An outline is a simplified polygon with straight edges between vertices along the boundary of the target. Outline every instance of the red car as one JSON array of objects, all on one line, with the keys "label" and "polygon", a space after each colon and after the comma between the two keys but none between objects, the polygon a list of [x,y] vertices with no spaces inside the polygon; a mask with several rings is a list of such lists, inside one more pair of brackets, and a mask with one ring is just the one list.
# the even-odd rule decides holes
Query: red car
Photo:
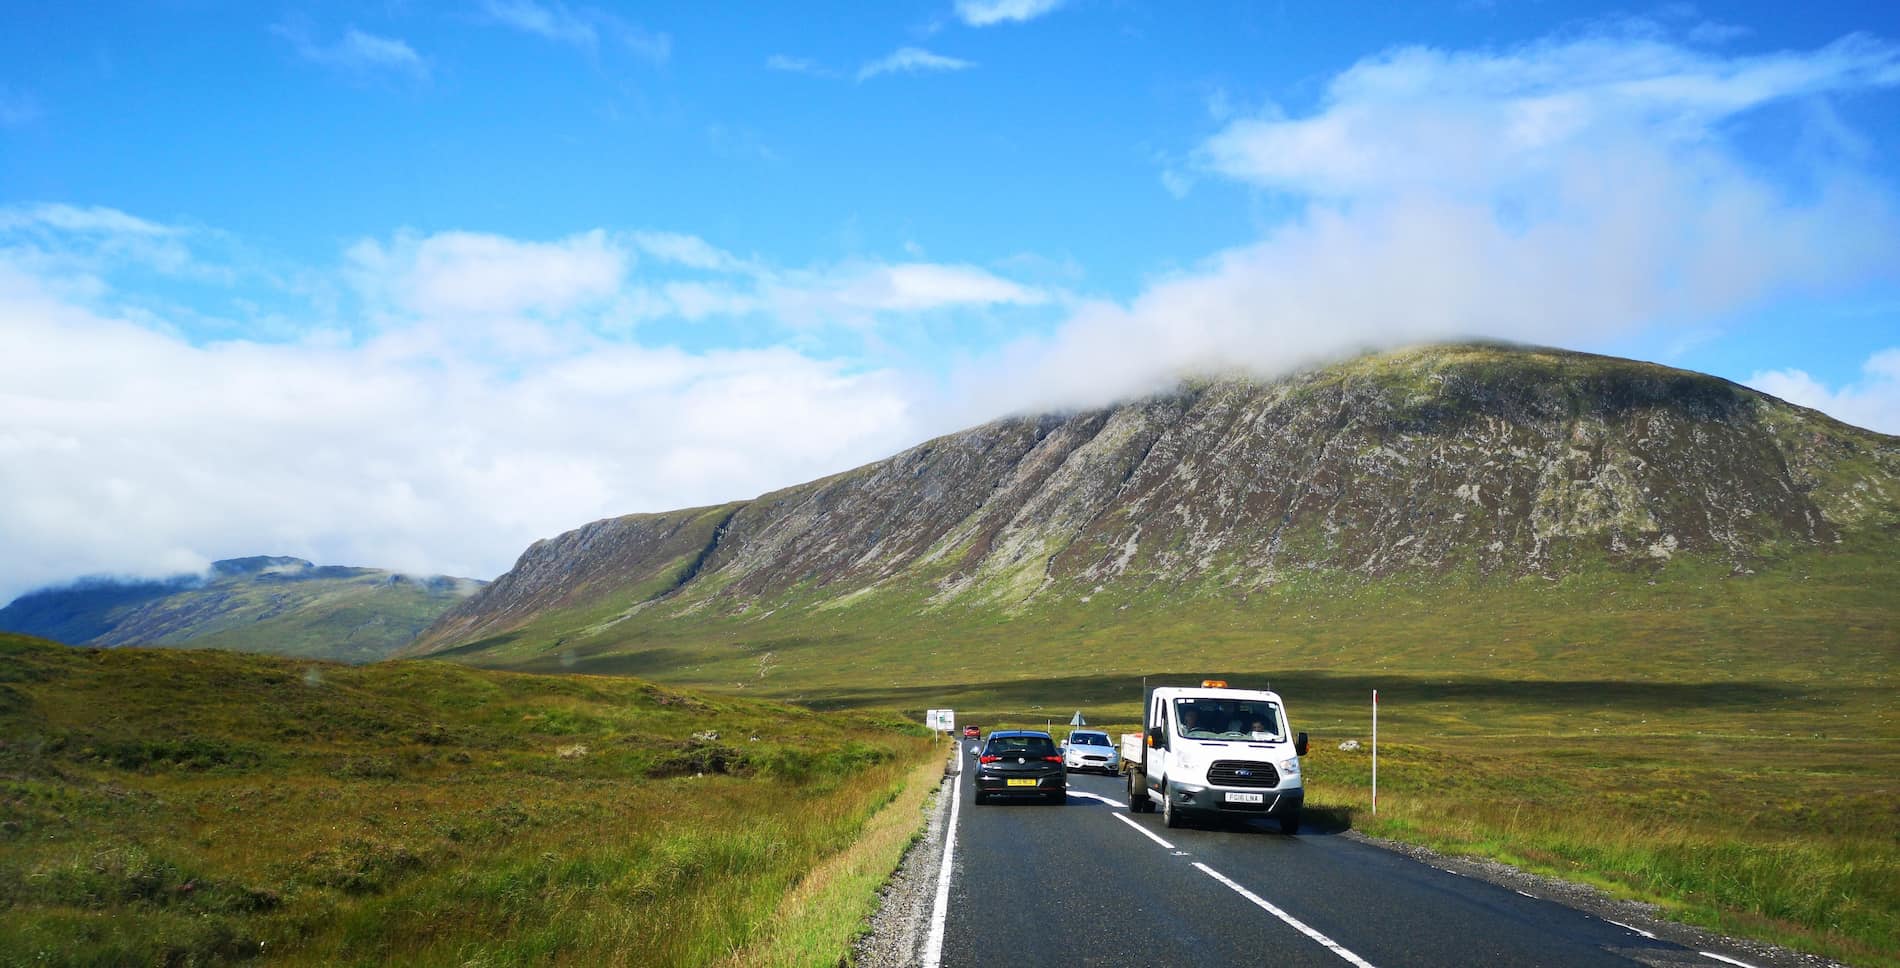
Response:
[{"label": "red car", "polygon": [[979,738],[980,734],[979,726],[974,725],[966,725],[963,729],[963,734],[964,738],[971,739]]}]

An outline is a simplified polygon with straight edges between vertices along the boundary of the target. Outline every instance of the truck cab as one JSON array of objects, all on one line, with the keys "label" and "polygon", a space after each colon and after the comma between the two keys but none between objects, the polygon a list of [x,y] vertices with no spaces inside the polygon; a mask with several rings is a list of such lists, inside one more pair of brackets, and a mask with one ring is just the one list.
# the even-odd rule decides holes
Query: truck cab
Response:
[{"label": "truck cab", "polygon": [[1286,834],[1298,831],[1305,792],[1299,759],[1307,750],[1307,734],[1292,732],[1282,699],[1272,691],[1227,688],[1225,681],[1207,680],[1198,687],[1156,687],[1146,696],[1143,733],[1124,736],[1124,761],[1128,763],[1129,808],[1136,813],[1161,809],[1166,826],[1177,827],[1191,816],[1234,816],[1259,815],[1275,817]]}]

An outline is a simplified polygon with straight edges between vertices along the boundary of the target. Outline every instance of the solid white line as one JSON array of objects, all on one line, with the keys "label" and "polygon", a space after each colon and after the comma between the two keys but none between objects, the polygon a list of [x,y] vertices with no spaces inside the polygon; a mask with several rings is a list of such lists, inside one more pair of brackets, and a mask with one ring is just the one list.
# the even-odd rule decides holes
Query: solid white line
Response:
[{"label": "solid white line", "polygon": [[1166,849],[1174,850],[1175,846],[1122,814],[1111,814],[1114,818],[1125,823],[1135,830]]},{"label": "solid white line", "polygon": [[1658,936],[1648,931],[1613,919],[1605,919],[1605,920],[1634,932],[1646,938],[1654,939]]},{"label": "solid white line", "polygon": [[1535,895],[1519,890],[1514,890],[1514,892],[1524,897],[1536,899]]},{"label": "solid white line", "polygon": [[1756,967],[1746,962],[1724,956],[1713,952],[1701,951],[1701,955],[1721,962],[1746,968],[1754,968]]},{"label": "solid white line", "polygon": [[1068,796],[1073,796],[1087,798],[1099,801],[1106,804],[1117,807],[1127,807],[1125,803],[1108,797],[1088,792],[1076,790],[1072,788],[1068,791]]},{"label": "solid white line", "polygon": [[1245,898],[1330,950],[1343,959],[1359,968],[1375,968],[1371,964],[1323,934],[1313,929],[1232,880],[1200,862],[1194,862],[1193,866],[1235,891]]},{"label": "solid white line", "polygon": [[960,768],[953,781],[951,810],[946,832],[936,897],[934,901],[931,927],[928,935],[924,960],[924,968],[940,968],[941,963],[952,868],[952,863],[960,805],[960,788],[962,772]]}]

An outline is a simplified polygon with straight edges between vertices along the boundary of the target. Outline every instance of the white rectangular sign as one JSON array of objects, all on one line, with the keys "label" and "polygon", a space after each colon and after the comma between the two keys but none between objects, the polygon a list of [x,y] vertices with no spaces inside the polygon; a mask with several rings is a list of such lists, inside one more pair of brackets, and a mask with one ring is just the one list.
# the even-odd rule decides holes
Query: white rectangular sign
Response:
[{"label": "white rectangular sign", "polygon": [[954,710],[947,709],[928,709],[926,715],[926,724],[930,729],[938,731],[954,731]]}]

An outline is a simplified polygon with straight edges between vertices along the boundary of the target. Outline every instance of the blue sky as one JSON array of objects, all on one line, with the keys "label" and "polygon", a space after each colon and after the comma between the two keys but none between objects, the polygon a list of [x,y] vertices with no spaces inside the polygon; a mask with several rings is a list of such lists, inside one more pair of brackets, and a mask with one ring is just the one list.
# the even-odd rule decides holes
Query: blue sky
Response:
[{"label": "blue sky", "polygon": [[259,5],[181,0],[165,3],[9,5],[0,17],[0,541],[29,552],[0,567],[0,595],[89,572],[161,573],[255,552],[492,577],[529,541],[605,515],[739,499],[880,457],[924,438],[1009,412],[1103,403],[1209,370],[1272,372],[1363,347],[1476,334],[1616,353],[1712,372],[1890,433],[1900,431],[1900,18],[1892,4],[1603,5],[1513,2],[1153,5],[1103,0],[942,0],[934,3],[597,5],[536,0]]}]

